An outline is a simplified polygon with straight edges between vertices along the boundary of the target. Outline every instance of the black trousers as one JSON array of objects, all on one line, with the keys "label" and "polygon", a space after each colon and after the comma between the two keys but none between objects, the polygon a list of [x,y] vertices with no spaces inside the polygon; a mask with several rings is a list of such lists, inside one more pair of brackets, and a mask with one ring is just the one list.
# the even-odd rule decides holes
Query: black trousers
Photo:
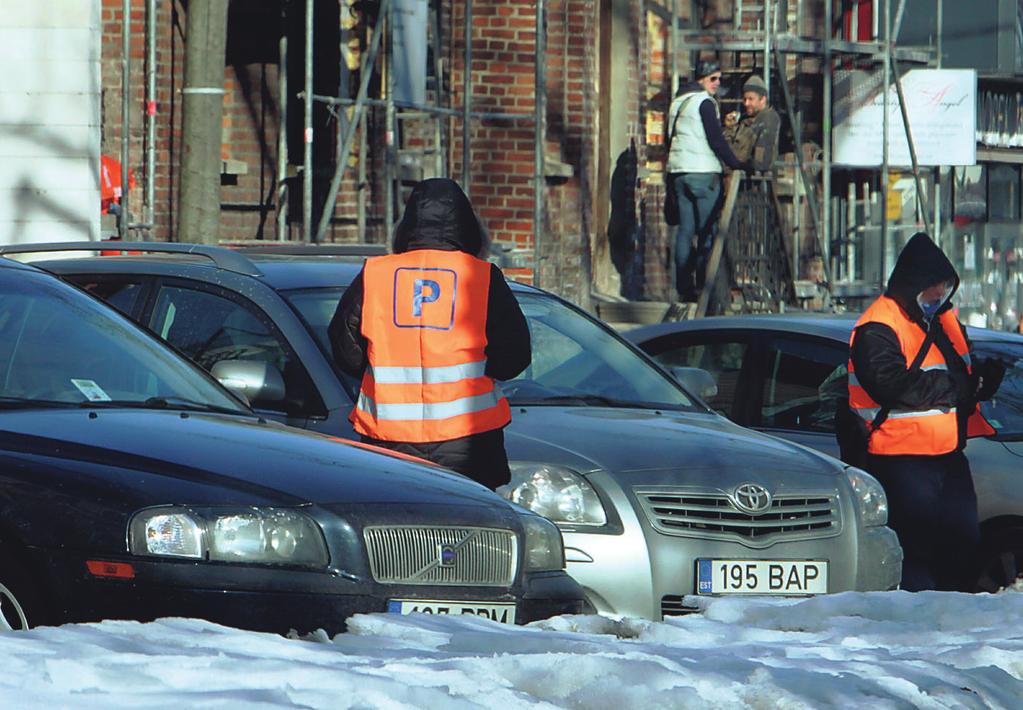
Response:
[{"label": "black trousers", "polygon": [[384,441],[365,436],[361,437],[363,442],[428,460],[462,474],[484,485],[493,490],[510,481],[510,471],[504,444],[503,428],[451,440],[420,443]]},{"label": "black trousers", "polygon": [[976,497],[969,464],[963,452],[958,451],[939,456],[868,456],[867,468],[881,483],[886,492],[889,508],[889,526],[897,532],[905,556],[901,589],[910,590],[973,591],[977,573],[976,560],[980,536]]}]

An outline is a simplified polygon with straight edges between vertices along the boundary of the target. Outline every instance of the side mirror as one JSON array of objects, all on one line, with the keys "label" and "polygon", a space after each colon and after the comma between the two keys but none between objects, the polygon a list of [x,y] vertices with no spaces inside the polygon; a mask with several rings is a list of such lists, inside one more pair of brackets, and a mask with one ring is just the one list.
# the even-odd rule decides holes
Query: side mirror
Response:
[{"label": "side mirror", "polygon": [[669,368],[669,372],[686,389],[704,399],[712,398],[718,394],[717,384],[712,374],[704,369],[692,367],[676,366]]},{"label": "side mirror", "polygon": [[283,401],[285,397],[285,383],[279,370],[268,363],[248,360],[223,360],[214,364],[211,373],[220,383],[252,404]]}]

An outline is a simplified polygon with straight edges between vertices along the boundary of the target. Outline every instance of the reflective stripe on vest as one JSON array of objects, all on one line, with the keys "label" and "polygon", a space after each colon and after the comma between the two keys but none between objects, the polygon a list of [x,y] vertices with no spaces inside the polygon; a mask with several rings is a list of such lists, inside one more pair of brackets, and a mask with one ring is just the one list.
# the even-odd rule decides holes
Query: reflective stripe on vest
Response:
[{"label": "reflective stripe on vest", "polygon": [[[870,437],[868,451],[875,454],[888,455],[937,455],[954,451],[958,445],[958,424],[956,407],[918,410],[892,409],[885,421]],[[873,303],[857,322],[850,339],[850,349],[855,338],[857,328],[865,323],[876,322],[889,326],[897,336],[908,367],[916,356],[926,336],[922,329],[909,319],[895,301],[883,295]],[[848,365],[849,375],[849,406],[869,426],[882,408],[862,387],[850,358]],[[958,355],[963,358],[970,371],[969,349],[955,315],[950,311],[945,311],[931,327],[942,327]],[[919,368],[924,371],[948,371],[948,366],[939,349],[931,344]],[[967,436],[986,435],[994,432],[982,417],[977,409],[970,417]]]},{"label": "reflective stripe on vest", "polygon": [[361,333],[366,337],[368,365],[362,380],[359,397],[350,418],[358,433],[385,441],[430,442],[456,439],[502,427],[510,421],[510,407],[492,378],[486,377],[486,318],[491,264],[461,252],[434,250],[417,250],[400,254],[368,259],[363,272],[364,290]]},{"label": "reflective stripe on vest", "polygon": [[464,415],[479,413],[498,406],[502,397],[500,389],[495,387],[492,391],[481,395],[466,397],[446,402],[381,404],[375,402],[364,393],[360,393],[357,404],[357,408],[368,413],[377,420],[395,421],[424,420],[441,420]]}]

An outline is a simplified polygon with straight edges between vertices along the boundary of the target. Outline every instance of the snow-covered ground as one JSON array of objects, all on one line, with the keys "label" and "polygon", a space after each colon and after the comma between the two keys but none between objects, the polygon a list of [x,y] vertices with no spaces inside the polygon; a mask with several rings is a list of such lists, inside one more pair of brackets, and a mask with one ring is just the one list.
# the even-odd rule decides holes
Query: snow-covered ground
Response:
[{"label": "snow-covered ground", "polygon": [[888,593],[846,593],[799,600],[741,599],[700,599],[701,613],[661,623],[590,616],[561,617],[524,627],[511,627],[475,618],[380,615],[355,616],[349,623],[350,632],[331,639],[318,635],[297,639],[240,631],[196,620],[167,619],[148,624],[115,621],[0,634],[0,708],[230,707],[235,708],[520,708],[557,707],[629,710],[636,708],[1023,708],[1023,594],[976,595],[892,592]]}]

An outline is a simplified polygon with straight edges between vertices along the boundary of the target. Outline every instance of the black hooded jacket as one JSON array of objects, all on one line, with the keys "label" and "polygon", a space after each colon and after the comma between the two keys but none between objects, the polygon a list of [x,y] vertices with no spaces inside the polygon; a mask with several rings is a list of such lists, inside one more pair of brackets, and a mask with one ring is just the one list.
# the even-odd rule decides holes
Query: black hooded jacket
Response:
[{"label": "black hooded jacket", "polygon": [[953,266],[941,250],[923,233],[916,233],[903,249],[891,274],[885,294],[896,302],[907,319],[926,333],[930,327],[917,301],[918,295],[927,288],[943,281],[951,281],[955,284],[950,294],[931,321],[936,329],[933,339],[948,365],[948,370],[908,371],[915,352],[906,358],[894,329],[879,323],[866,323],[857,328],[851,351],[851,358],[858,380],[870,396],[884,408],[920,410],[943,407],[956,407],[959,414],[959,449],[966,445],[966,421],[976,405],[976,379],[970,375],[965,362],[955,351],[951,342],[937,321],[938,315],[952,308],[951,299],[959,285],[959,278]]},{"label": "black hooded jacket", "polygon": [[[486,236],[467,197],[455,182],[445,178],[433,178],[419,183],[413,190],[406,204],[404,215],[395,231],[392,252],[397,253],[423,249],[460,251],[479,257],[484,251]],[[486,331],[487,344],[485,350],[487,358],[486,375],[499,380],[511,379],[523,371],[531,362],[530,335],[526,321],[500,269],[495,265],[491,265]],[[345,292],[328,328],[335,361],[342,370],[359,379],[367,365],[367,342],[361,331],[361,323],[364,289],[363,274],[360,273]]]}]

